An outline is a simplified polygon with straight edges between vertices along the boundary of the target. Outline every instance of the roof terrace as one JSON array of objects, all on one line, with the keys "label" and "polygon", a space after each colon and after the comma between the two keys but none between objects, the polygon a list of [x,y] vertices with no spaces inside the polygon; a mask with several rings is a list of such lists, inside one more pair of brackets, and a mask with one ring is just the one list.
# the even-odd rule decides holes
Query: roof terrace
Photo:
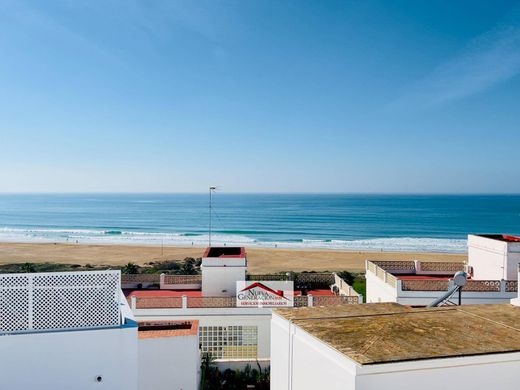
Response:
[{"label": "roof terrace", "polygon": [[[379,292],[383,291],[387,301],[393,301],[405,304],[420,305],[427,305],[445,291],[452,287],[454,274],[459,271],[468,271],[469,278],[463,289],[463,302],[466,298],[466,303],[483,303],[484,299],[492,303],[500,303],[507,302],[513,298],[518,288],[518,282],[514,280],[478,280],[472,279],[471,270],[465,263],[457,262],[398,261],[369,261],[366,264],[367,292],[367,302],[377,302],[370,292],[374,290],[374,296],[382,296]],[[379,285],[382,290],[376,290]]]},{"label": "roof terrace", "polygon": [[[237,308],[235,296],[222,297],[203,296],[201,289],[201,275],[129,274],[122,274],[122,283],[126,297],[133,309],[185,309],[218,308]],[[301,273],[299,274],[272,274],[268,275],[250,274],[246,276],[247,280],[293,280],[295,285],[294,298],[294,306],[333,305],[362,303],[363,297],[335,273]]]},{"label": "roof terrace", "polygon": [[205,258],[246,258],[246,251],[244,247],[208,247],[202,256]]},{"label": "roof terrace", "polygon": [[514,352],[520,352],[520,308],[508,304],[498,305],[470,305],[451,307],[414,309],[391,303],[346,306],[331,308],[276,309],[274,313],[289,320],[294,324],[358,363],[365,365],[429,359],[457,357]]}]

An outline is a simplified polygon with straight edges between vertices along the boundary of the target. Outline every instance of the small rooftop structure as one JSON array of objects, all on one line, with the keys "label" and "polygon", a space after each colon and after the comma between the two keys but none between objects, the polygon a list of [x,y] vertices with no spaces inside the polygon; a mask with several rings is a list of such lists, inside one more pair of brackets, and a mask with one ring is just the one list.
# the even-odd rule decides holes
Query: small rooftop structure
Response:
[{"label": "small rooftop structure", "polygon": [[[137,324],[120,288],[120,271],[107,271],[0,274],[0,364],[2,375],[0,388],[5,389],[91,389],[98,386],[109,389],[138,390],[138,375]],[[31,375],[24,374],[24,367],[31,367]]]},{"label": "small rooftop structure", "polygon": [[517,268],[520,263],[520,237],[504,234],[477,234],[473,235],[468,235],[468,263],[474,279],[517,280],[518,278]]},{"label": "small rooftop structure", "polygon": [[184,336],[198,336],[198,328],[199,324],[198,320],[179,321],[160,320],[162,321],[138,321],[138,335],[139,339]]},{"label": "small rooftop structure", "polygon": [[246,258],[246,251],[244,247],[227,247],[208,247],[203,254],[203,258]]},{"label": "small rooftop structure", "polygon": [[185,389],[198,389],[200,363],[199,340],[199,320],[148,320],[138,322],[138,341],[139,361],[138,370],[139,390],[151,389],[158,390]]},{"label": "small rooftop structure", "polygon": [[202,276],[202,296],[227,297],[236,295],[236,282],[246,280],[247,262],[245,248],[241,247],[208,247],[203,255],[201,264]]},{"label": "small rooftop structure", "polygon": [[484,238],[486,238],[509,243],[514,242],[520,242],[520,237],[512,235],[500,234],[478,234],[474,236],[476,236]]},{"label": "small rooftop structure", "polygon": [[509,304],[497,305],[470,305],[453,307],[413,309],[393,303],[329,307],[322,307],[289,309],[276,309],[273,313],[286,319],[359,364],[366,365],[417,360],[516,352],[520,352],[520,308]]}]

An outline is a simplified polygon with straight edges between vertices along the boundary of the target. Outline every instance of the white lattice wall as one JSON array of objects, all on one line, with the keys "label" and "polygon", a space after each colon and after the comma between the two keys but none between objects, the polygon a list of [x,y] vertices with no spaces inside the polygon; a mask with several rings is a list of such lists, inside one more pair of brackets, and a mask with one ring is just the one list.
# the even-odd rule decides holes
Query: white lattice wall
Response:
[{"label": "white lattice wall", "polygon": [[11,333],[33,331],[42,331],[108,327],[119,326],[121,322],[120,313],[120,271],[91,271],[93,272],[16,274],[0,274],[0,333]]}]

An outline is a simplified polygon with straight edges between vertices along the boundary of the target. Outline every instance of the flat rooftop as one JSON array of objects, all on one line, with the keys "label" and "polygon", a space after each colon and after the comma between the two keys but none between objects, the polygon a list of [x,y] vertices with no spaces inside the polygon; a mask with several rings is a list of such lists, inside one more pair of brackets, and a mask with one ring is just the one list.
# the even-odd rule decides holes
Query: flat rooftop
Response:
[{"label": "flat rooftop", "polygon": [[363,365],[490,354],[520,352],[520,308],[507,304],[468,305],[433,308],[410,308],[394,303],[375,303],[370,304],[324,307],[307,307],[287,309],[276,309],[275,313],[292,322],[297,326],[358,363]]},{"label": "flat rooftop", "polygon": [[244,247],[208,247],[205,251],[203,255],[204,258],[246,258],[246,251]]},{"label": "flat rooftop", "polygon": [[139,339],[168,337],[189,336],[194,336],[198,334],[198,327],[199,325],[198,320],[182,321],[170,321],[167,320],[163,321],[138,321],[138,335]]},{"label": "flat rooftop", "polygon": [[481,237],[492,239],[505,242],[520,242],[520,237],[515,236],[511,235],[501,234],[476,234],[476,236]]}]

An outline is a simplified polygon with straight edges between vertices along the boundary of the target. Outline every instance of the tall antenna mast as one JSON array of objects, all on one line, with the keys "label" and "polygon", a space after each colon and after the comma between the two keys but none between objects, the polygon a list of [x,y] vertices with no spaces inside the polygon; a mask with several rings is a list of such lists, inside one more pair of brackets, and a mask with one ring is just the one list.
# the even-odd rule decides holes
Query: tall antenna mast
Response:
[{"label": "tall antenna mast", "polygon": [[208,245],[211,249],[211,244],[212,224],[212,194],[217,188],[214,186],[210,186],[209,189],[209,232],[208,236],[209,240],[209,245]]}]

